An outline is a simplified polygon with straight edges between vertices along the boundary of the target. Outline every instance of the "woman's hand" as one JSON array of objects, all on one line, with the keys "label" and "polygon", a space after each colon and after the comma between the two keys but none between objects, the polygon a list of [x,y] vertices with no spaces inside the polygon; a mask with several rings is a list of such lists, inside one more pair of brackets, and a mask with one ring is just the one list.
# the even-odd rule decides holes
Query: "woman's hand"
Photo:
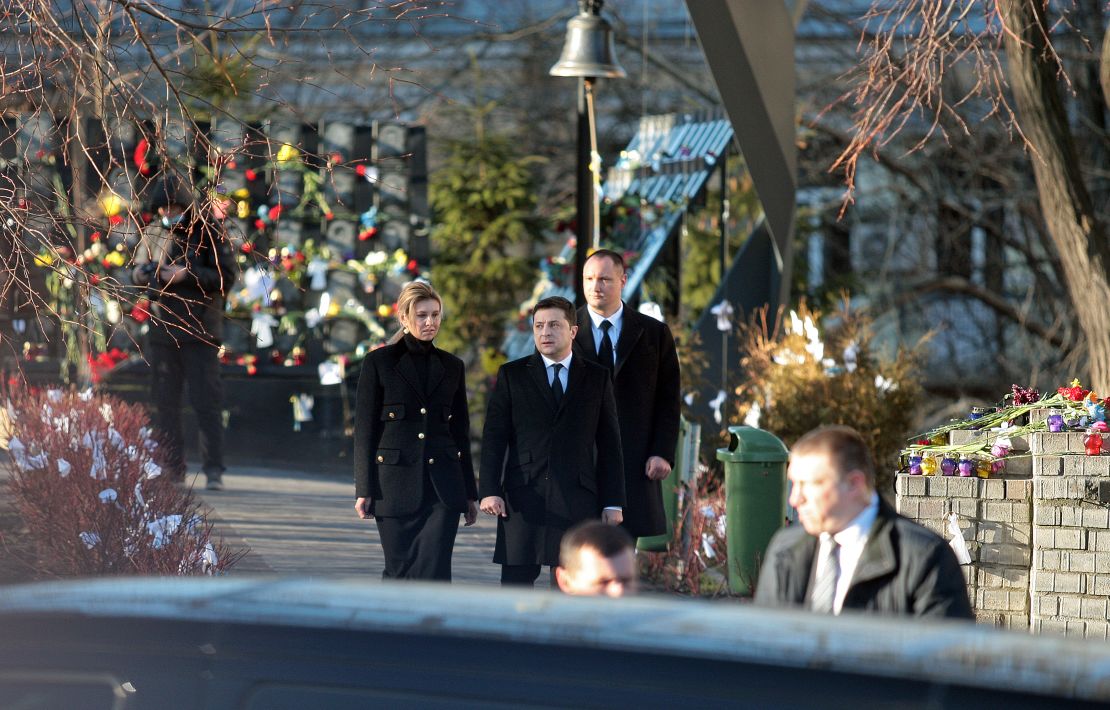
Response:
[{"label": "woman's hand", "polygon": [[476,523],[478,514],[478,504],[476,500],[468,500],[467,503],[466,511],[464,515],[465,526],[469,527]]},{"label": "woman's hand", "polygon": [[372,499],[367,497],[360,497],[356,499],[355,509],[360,519],[373,519],[373,515],[371,512]]}]

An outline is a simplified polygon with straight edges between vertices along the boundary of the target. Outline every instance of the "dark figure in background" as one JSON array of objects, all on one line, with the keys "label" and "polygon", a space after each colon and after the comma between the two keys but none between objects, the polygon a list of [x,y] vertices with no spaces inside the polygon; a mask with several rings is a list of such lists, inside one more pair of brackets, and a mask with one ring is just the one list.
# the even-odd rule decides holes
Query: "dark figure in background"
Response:
[{"label": "dark figure in background", "polygon": [[150,259],[135,268],[132,276],[135,283],[147,287],[152,306],[147,356],[152,368],[152,400],[155,410],[155,422],[162,434],[167,451],[168,476],[177,481],[184,481],[186,472],[181,410],[183,389],[188,389],[189,401],[196,415],[200,438],[200,452],[208,490],[221,490],[225,468],[223,454],[223,396],[219,373],[218,353],[222,338],[225,297],[237,279],[235,257],[220,220],[226,208],[226,198],[214,193],[208,203],[198,204],[189,185],[181,180],[167,179],[157,188],[150,207],[159,217],[158,224],[144,236]]},{"label": "dark figure in background", "polygon": [[760,605],[807,608],[819,613],[838,614],[843,610],[861,610],[888,614],[973,619],[963,573],[950,546],[935,533],[894,512],[875,492],[875,466],[866,444],[853,428],[832,425],[810,431],[792,447],[788,473],[791,484],[790,505],[797,509],[800,524],[781,529],[769,543],[756,590],[755,602]]},{"label": "dark figure in background", "polygon": [[533,586],[543,565],[558,566],[561,539],[566,530],[582,520],[600,518],[611,525],[622,522],[625,499],[619,428],[609,372],[597,364],[572,355],[572,341],[576,330],[574,305],[560,296],[540,300],[533,308],[533,332],[537,353],[502,365],[489,403],[483,432],[480,477],[481,510],[499,518],[493,562],[502,564],[501,584]]},{"label": "dark figure in background", "polygon": [[577,524],[563,536],[560,554],[560,565],[554,570],[559,590],[571,595],[621,597],[636,594],[639,579],[633,538],[621,527],[609,525],[593,520]]},{"label": "dark figure in background", "polygon": [[596,250],[586,261],[583,272],[584,291],[587,305],[578,310],[575,350],[586,359],[600,363],[611,371],[620,425],[627,501],[623,526],[635,538],[667,533],[667,525],[663,504],[661,481],[669,475],[674,464],[680,421],[680,371],[674,339],[666,324],[628,308],[620,298],[628,277],[622,255],[609,250]]},{"label": "dark figure in background", "polygon": [[355,510],[361,519],[375,518],[385,558],[383,578],[451,581],[451,559],[461,513],[469,527],[477,520],[477,489],[470,451],[468,407],[463,363],[459,358],[435,347],[432,342],[441,325],[442,299],[429,284],[417,281],[405,284],[397,301],[397,315],[403,331],[389,344],[371,352],[364,360],[358,384],[354,441]]}]

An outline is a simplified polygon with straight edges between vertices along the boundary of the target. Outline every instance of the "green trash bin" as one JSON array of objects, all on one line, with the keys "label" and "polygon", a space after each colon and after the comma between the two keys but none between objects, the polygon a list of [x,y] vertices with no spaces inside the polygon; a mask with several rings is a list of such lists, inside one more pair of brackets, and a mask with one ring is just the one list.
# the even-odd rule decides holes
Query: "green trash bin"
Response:
[{"label": "green trash bin", "polygon": [[727,551],[729,563],[728,576],[731,592],[747,596],[752,593],[763,555],[772,536],[784,524],[786,499],[786,466],[788,450],[781,440],[764,430],[746,426],[729,427],[731,438],[729,448],[717,449],[717,458],[725,465]]}]

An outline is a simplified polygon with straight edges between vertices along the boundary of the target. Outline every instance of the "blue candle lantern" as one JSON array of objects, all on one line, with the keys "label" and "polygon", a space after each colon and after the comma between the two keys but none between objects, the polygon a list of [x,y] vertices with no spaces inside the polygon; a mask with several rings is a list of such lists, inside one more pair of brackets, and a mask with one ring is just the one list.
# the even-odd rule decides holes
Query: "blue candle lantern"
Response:
[{"label": "blue candle lantern", "polygon": [[976,473],[976,463],[971,459],[965,457],[961,457],[958,464],[958,469],[960,477],[973,477]]},{"label": "blue candle lantern", "polygon": [[1048,416],[1047,419],[1048,430],[1051,432],[1059,432],[1064,431],[1065,427],[1064,418],[1062,414],[1055,413]]},{"label": "blue candle lantern", "polygon": [[943,476],[951,476],[955,474],[957,466],[957,460],[951,457],[944,457],[941,462],[941,471]]}]

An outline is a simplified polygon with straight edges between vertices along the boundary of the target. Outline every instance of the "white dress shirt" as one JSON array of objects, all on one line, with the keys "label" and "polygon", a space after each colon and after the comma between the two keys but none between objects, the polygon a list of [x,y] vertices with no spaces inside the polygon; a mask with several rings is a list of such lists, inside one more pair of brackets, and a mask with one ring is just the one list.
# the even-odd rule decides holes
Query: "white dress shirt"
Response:
[{"label": "white dress shirt", "polygon": [[821,533],[818,554],[818,559],[823,560],[827,557],[826,550],[830,540],[835,540],[840,547],[839,557],[840,571],[834,601],[834,614],[840,613],[853,576],[867,541],[869,533],[877,517],[879,501],[878,494],[873,492],[870,502],[859,515],[855,518],[842,530],[834,535]]},{"label": "white dress shirt", "polygon": [[599,352],[601,345],[603,334],[600,326],[603,320],[608,320],[611,324],[609,331],[609,336],[613,347],[614,365],[617,357],[617,346],[623,323],[623,316],[624,304],[622,300],[621,304],[613,314],[607,317],[602,316],[591,309],[587,307],[587,311],[592,321],[592,331],[595,348],[594,353]]},{"label": "white dress shirt", "polygon": [[541,357],[544,363],[548,384],[553,385],[553,364],[561,364],[562,367],[559,373],[560,380],[564,394],[567,392],[569,366],[572,358],[572,354],[568,354],[563,360],[557,361],[551,359],[541,353]]}]

